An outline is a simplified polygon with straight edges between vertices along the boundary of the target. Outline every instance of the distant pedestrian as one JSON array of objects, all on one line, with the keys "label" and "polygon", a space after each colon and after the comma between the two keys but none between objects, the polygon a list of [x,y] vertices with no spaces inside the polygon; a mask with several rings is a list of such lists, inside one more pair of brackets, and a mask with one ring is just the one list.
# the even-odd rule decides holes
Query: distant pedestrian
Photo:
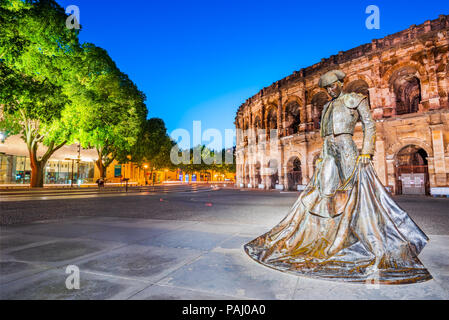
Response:
[{"label": "distant pedestrian", "polygon": [[100,178],[96,180],[96,182],[98,186],[98,188],[104,187],[104,180],[101,178]]}]

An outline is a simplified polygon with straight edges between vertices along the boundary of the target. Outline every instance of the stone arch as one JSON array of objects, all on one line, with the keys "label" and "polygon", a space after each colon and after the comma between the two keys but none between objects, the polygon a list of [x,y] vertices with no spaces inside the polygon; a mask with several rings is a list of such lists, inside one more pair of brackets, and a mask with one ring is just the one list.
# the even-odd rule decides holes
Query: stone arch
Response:
[{"label": "stone arch", "polygon": [[393,160],[396,156],[398,152],[408,145],[415,145],[425,150],[429,157],[433,157],[433,152],[432,148],[428,143],[421,139],[413,137],[404,137],[406,138],[401,138],[400,141],[394,144],[388,149],[387,156],[387,160]]},{"label": "stone arch", "polygon": [[312,101],[313,97],[321,92],[327,95],[327,91],[325,89],[318,87],[314,87],[314,88],[307,92],[307,103],[308,105],[312,103]]},{"label": "stone arch", "polygon": [[266,121],[266,128],[267,130],[278,129],[277,127],[278,115],[278,108],[276,105],[272,104],[270,104],[267,109],[265,123]]},{"label": "stone arch", "polygon": [[313,128],[315,129],[320,129],[321,117],[324,106],[329,100],[329,97],[326,92],[325,94],[322,90],[313,96],[311,100],[312,108],[312,112]]},{"label": "stone arch", "polygon": [[243,123],[243,128],[245,131],[249,129],[249,120],[247,119],[245,119]]},{"label": "stone arch", "polygon": [[426,70],[424,66],[421,64],[417,62],[413,61],[406,61],[395,64],[391,67],[385,72],[381,78],[383,84],[387,87],[389,87],[390,80],[394,73],[403,68],[413,68],[418,72],[419,76],[422,81],[427,82],[428,78],[428,75]]},{"label": "stone arch", "polygon": [[353,73],[355,74],[347,75],[347,76],[344,81],[344,86],[345,86],[350,83],[357,80],[363,80],[368,86],[368,88],[371,88],[375,87],[375,84],[371,77],[367,75],[362,73],[358,74],[359,73]]},{"label": "stone arch", "polygon": [[278,160],[276,159],[270,159],[267,164],[268,182],[268,187],[274,189],[279,180]]},{"label": "stone arch", "polygon": [[250,165],[248,161],[246,161],[244,165],[244,179],[245,183],[244,181],[245,187],[247,187],[249,183],[250,185]]},{"label": "stone arch", "polygon": [[396,114],[398,115],[417,112],[422,99],[422,77],[417,69],[412,66],[406,65],[397,69],[396,69],[388,80],[389,89],[393,94],[395,98],[395,102]]},{"label": "stone arch", "polygon": [[362,94],[368,97],[369,99],[369,90],[370,86],[369,85],[365,80],[361,79],[356,79],[351,81],[344,85],[344,89],[343,87],[344,92],[351,93],[353,92]]},{"label": "stone arch", "polygon": [[253,120],[252,127],[255,128],[256,120],[258,117],[260,121],[260,127],[258,128],[262,128],[263,126],[263,120],[262,122],[263,118],[262,111],[260,110],[256,111],[258,112],[254,112],[253,116]]},{"label": "stone arch", "polygon": [[240,114],[236,120],[237,132],[237,140],[239,143],[243,142],[244,138],[244,134],[243,129],[244,123],[243,118]]},{"label": "stone arch", "polygon": [[254,117],[253,128],[255,136],[256,143],[260,142],[259,141],[259,134],[261,133],[258,131],[263,129],[263,123],[262,118],[260,114],[256,114],[255,119]]},{"label": "stone arch", "polygon": [[236,120],[236,124],[238,129],[242,129],[243,127],[243,119],[241,115],[239,115]]},{"label": "stone arch", "polygon": [[293,102],[296,102],[300,107],[303,106],[303,102],[301,98],[295,95],[292,95],[288,96],[286,101],[283,104],[283,108],[282,113],[285,114],[286,109],[289,104]]},{"label": "stone arch", "polygon": [[289,190],[297,190],[298,185],[302,185],[302,172],[300,156],[299,156],[293,155],[295,156],[291,156],[287,162],[287,167],[286,165],[287,173],[287,186]]},{"label": "stone arch", "polygon": [[430,186],[428,166],[428,160],[429,154],[421,147],[413,144],[409,144],[402,147],[395,155],[394,171],[395,179],[395,190],[396,194],[430,194]]},{"label": "stone arch", "polygon": [[262,168],[261,167],[261,163],[260,161],[256,161],[256,163],[254,165],[254,171],[255,175],[254,177],[256,186],[262,184],[262,177],[261,172]]},{"label": "stone arch", "polygon": [[285,121],[284,123],[285,127],[285,131],[286,135],[288,135],[295,134],[299,132],[299,126],[301,122],[300,110],[301,106],[300,105],[297,101],[293,100],[285,104],[285,113],[284,117]]},{"label": "stone arch", "polygon": [[249,132],[248,131],[249,127],[249,123],[248,119],[245,118],[242,123],[242,139],[241,139],[244,143],[248,143],[248,136]]}]

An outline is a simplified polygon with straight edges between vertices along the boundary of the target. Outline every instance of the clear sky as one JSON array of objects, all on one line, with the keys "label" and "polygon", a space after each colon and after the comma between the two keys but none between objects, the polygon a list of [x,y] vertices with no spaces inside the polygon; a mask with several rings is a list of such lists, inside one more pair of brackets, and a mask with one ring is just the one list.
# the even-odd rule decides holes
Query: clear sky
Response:
[{"label": "clear sky", "polygon": [[[128,74],[148,98],[149,117],[159,117],[164,120],[170,133],[179,127],[192,131],[192,121],[202,120],[202,129],[215,128],[221,130],[234,127],[234,118],[239,105],[263,88],[301,68],[309,66],[337,53],[405,29],[411,25],[438,18],[438,14],[449,14],[449,0],[350,1],[220,0],[192,1],[138,0],[57,0],[62,6],[77,5],[80,9],[82,29],[80,41],[93,43],[106,49],[122,71]],[[373,4],[380,8],[380,30],[369,30],[365,27],[366,7]]]}]

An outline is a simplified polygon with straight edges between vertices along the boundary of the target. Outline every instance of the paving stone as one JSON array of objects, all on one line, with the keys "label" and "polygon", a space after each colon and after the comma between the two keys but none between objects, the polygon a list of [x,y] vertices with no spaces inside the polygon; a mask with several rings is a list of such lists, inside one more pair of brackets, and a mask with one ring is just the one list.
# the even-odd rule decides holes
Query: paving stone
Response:
[{"label": "paving stone", "polygon": [[19,248],[34,246],[47,242],[51,242],[55,241],[53,238],[49,237],[21,234],[11,234],[0,237],[0,252],[4,253],[8,252],[12,250],[16,250]]},{"label": "paving stone", "polygon": [[174,230],[182,227],[187,226],[198,223],[199,222],[193,221],[164,220],[150,219],[122,218],[112,217],[96,217],[94,218],[90,218],[85,220],[79,223],[86,224],[99,224],[107,226],[122,227],[127,227],[150,228],[163,229]]},{"label": "paving stone", "polygon": [[61,240],[54,242],[30,247],[9,252],[6,256],[18,261],[32,262],[44,265],[54,266],[72,261],[72,260],[81,258],[81,257],[100,253],[104,250],[120,246],[120,244],[109,242],[97,242],[86,240]]},{"label": "paving stone", "polygon": [[311,279],[303,277],[299,277],[297,289],[295,292],[294,299],[299,300],[392,300],[411,300],[415,299],[420,300],[430,300],[447,299],[447,295],[438,283],[433,280],[421,283],[405,285],[369,285],[353,283],[336,282],[330,281]]},{"label": "paving stone", "polygon": [[231,238],[223,242],[219,245],[220,248],[227,249],[239,249],[243,250],[243,245],[253,240],[255,238],[251,236],[245,236],[237,235],[239,236],[234,236]]},{"label": "paving stone", "polygon": [[70,222],[60,222],[62,223],[39,224],[25,228],[19,231],[22,233],[28,234],[48,236],[62,238],[80,238],[93,233],[104,231],[108,229],[106,226],[96,225],[90,225],[78,223]]},{"label": "paving stone", "polygon": [[198,291],[172,287],[155,285],[150,286],[141,292],[132,297],[131,300],[202,300],[227,300],[242,299],[229,296],[222,295],[218,295],[213,293],[206,292],[202,292]]},{"label": "paving stone", "polygon": [[81,270],[99,273],[109,275],[133,278],[151,282],[155,282],[176,269],[200,256],[201,252],[193,250],[169,248],[152,247],[139,245],[131,245],[116,250],[81,261],[78,265]]},{"label": "paving stone", "polygon": [[1,300],[92,300],[115,299],[126,299],[145,288],[147,284],[139,282],[95,275],[81,272],[80,277],[80,290],[68,290],[65,283],[68,276],[65,272],[64,268],[47,271],[37,275],[15,281],[2,286],[0,293]]},{"label": "paving stone", "polygon": [[195,224],[187,226],[180,228],[183,230],[197,231],[204,232],[216,233],[231,234],[229,235],[240,233],[244,233],[252,230],[257,227],[252,226],[243,224],[235,223],[231,224],[227,223],[218,223],[201,221]]},{"label": "paving stone", "polygon": [[231,235],[221,233],[213,233],[196,231],[186,230],[176,230],[160,235],[153,239],[148,239],[138,243],[144,245],[158,246],[176,248],[183,248],[199,250],[203,251],[207,251],[211,250],[216,247],[219,243],[231,237]]},{"label": "paving stone", "polygon": [[169,231],[168,229],[148,228],[124,227],[109,226],[104,228],[102,231],[89,234],[84,236],[84,238],[97,240],[114,241],[131,244],[145,239],[154,238],[159,235]]},{"label": "paving stone", "polygon": [[48,268],[30,263],[10,260],[0,260],[0,284],[4,284],[27,276],[47,270]]},{"label": "paving stone", "polygon": [[290,299],[293,295],[297,280],[295,276],[268,269],[256,263],[252,260],[241,250],[233,250],[217,249],[204,255],[199,259],[192,263],[181,268],[167,277],[163,279],[157,284],[161,284],[195,290],[205,291],[220,295],[228,295],[241,298],[260,299]]},{"label": "paving stone", "polygon": [[443,273],[449,276],[449,236],[429,235],[430,240],[419,256],[419,257],[422,262],[431,273]]}]

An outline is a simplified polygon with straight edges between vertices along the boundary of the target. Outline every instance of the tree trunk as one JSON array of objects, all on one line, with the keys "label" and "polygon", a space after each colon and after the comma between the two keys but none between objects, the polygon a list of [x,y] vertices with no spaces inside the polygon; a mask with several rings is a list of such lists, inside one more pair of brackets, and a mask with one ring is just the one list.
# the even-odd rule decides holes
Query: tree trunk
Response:
[{"label": "tree trunk", "polygon": [[95,162],[100,174],[100,178],[105,179],[105,176],[106,172],[105,167],[100,157],[96,162]]},{"label": "tree trunk", "polygon": [[45,165],[42,161],[34,160],[34,157],[31,157],[31,163],[30,161],[31,169],[31,176],[30,187],[33,188],[43,188],[44,184],[44,170],[43,170]]}]

